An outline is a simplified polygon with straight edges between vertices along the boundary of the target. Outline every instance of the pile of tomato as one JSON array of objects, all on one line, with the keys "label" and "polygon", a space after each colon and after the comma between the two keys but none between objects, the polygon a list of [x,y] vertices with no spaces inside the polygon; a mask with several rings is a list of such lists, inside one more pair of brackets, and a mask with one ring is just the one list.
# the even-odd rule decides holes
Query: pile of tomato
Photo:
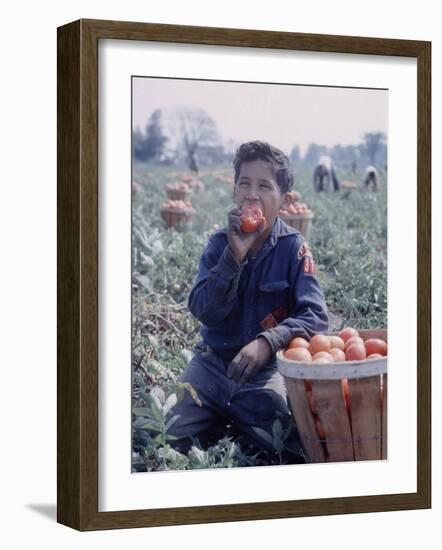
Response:
[{"label": "pile of tomato", "polygon": [[160,208],[162,211],[167,210],[179,210],[184,212],[182,213],[194,213],[194,210],[190,201],[176,200],[167,200],[161,204]]},{"label": "pile of tomato", "polygon": [[191,174],[190,174],[185,173],[181,175],[181,182],[186,183],[189,187],[191,189],[200,191],[204,190],[204,186],[203,182]]},{"label": "pile of tomato", "polygon": [[182,182],[177,182],[175,183],[169,184],[166,186],[167,190],[176,191],[190,192],[191,189],[188,183]]},{"label": "pile of tomato", "polygon": [[313,336],[310,342],[301,337],[296,337],[291,340],[284,352],[284,358],[291,360],[306,363],[328,363],[350,361],[361,361],[381,358],[387,355],[387,343],[383,340],[379,338],[371,338],[364,341],[360,336],[357,330],[352,327],[346,327],[337,335],[330,335],[320,334]]},{"label": "pile of tomato", "polygon": [[306,203],[301,203],[300,201],[301,197],[300,193],[296,191],[291,192],[287,193],[287,199],[285,205],[279,211],[279,215],[284,218],[289,218],[297,215],[302,216],[310,215],[312,211],[307,205]]}]

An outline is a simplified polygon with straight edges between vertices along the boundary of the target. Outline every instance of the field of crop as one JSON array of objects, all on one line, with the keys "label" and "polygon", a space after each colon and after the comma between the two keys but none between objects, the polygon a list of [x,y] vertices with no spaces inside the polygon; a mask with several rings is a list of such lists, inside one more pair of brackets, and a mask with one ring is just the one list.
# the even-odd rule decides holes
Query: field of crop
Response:
[{"label": "field of crop", "polygon": [[[174,403],[186,389],[177,384],[177,378],[191,356],[191,349],[199,339],[199,324],[187,311],[187,299],[197,271],[200,256],[211,233],[226,224],[226,213],[232,206],[233,179],[230,166],[200,170],[199,178],[204,184],[204,190],[193,191],[191,202],[196,211],[190,231],[180,232],[165,228],[160,213],[160,204],[166,200],[166,185],[180,180],[186,170],[175,167],[161,167],[135,162],[133,170],[133,179],[136,183],[133,193],[132,343],[133,347],[133,471],[218,467],[256,464],[253,458],[246,455],[235,441],[226,437],[207,451],[195,446],[188,456],[180,455],[170,445],[172,437],[166,432],[173,421],[170,411]],[[339,179],[355,181],[359,189],[314,193],[310,170],[304,169],[296,175],[295,188],[315,214],[309,240],[317,267],[317,275],[324,291],[333,329],[338,330],[346,325],[362,328],[383,328],[387,326],[387,201],[386,176],[382,174],[378,193],[362,192],[362,176],[338,171]]]}]

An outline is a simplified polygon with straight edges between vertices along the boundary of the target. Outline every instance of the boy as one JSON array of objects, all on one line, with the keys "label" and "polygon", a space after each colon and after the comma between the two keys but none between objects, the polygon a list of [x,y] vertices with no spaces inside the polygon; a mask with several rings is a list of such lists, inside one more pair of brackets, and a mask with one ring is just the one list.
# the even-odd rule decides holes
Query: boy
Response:
[{"label": "boy", "polygon": [[[187,392],[183,400],[174,407],[173,415],[180,415],[169,431],[179,439],[173,445],[182,451],[188,450],[193,436],[202,440],[215,429],[231,424],[257,449],[274,452],[272,445],[253,428],[259,428],[271,435],[274,420],[279,416],[284,427],[291,423],[282,376],[277,371],[275,353],[296,336],[309,337],[327,330],[328,320],[324,298],[315,276],[314,262],[308,246],[299,232],[285,224],[277,215],[293,185],[293,174],[288,158],[283,152],[264,142],[255,141],[241,145],[234,160],[234,207],[228,214],[228,227],[212,235],[201,259],[196,281],[189,297],[189,310],[201,323],[202,342],[195,347],[193,357],[180,379],[191,383],[203,405],[198,405]],[[266,220],[255,232],[246,233],[241,230],[241,210],[245,207],[260,207]]]}]

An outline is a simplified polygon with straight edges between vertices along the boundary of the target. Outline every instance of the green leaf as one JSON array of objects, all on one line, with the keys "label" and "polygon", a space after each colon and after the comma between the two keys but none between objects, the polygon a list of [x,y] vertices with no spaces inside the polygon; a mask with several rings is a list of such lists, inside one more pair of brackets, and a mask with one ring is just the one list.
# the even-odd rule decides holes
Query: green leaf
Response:
[{"label": "green leaf", "polygon": [[281,438],[281,437],[276,434],[274,434],[273,441],[274,442],[272,442],[275,449],[278,453],[282,453],[282,452],[284,449],[284,444]]},{"label": "green leaf", "polygon": [[163,390],[158,386],[155,386],[151,391],[151,395],[152,397],[155,401],[159,409],[162,409],[162,407],[165,401],[165,394]]},{"label": "green leaf", "polygon": [[279,419],[276,419],[273,424],[272,429],[274,437],[275,436],[282,437],[282,425]]},{"label": "green leaf", "polygon": [[152,290],[152,284],[148,276],[144,275],[137,275],[136,277],[135,275],[136,280],[149,292],[153,291]]},{"label": "green leaf", "polygon": [[172,408],[175,406],[178,400],[176,394],[173,393],[167,398],[163,407],[163,414],[166,415],[170,410]]},{"label": "green leaf", "polygon": [[141,387],[145,385],[145,382],[143,378],[140,374],[136,373],[135,372],[134,379],[134,383],[140,387]]},{"label": "green leaf", "polygon": [[[146,422],[146,418],[142,417],[138,417],[134,419],[132,427],[135,429],[137,429],[143,424]],[[155,423],[155,422],[153,419],[152,421]]]},{"label": "green leaf", "polygon": [[152,415],[161,425],[164,425],[164,418],[163,416],[160,407],[159,409],[157,403],[154,399],[151,403],[151,407]]},{"label": "green leaf", "polygon": [[165,426],[165,431],[167,432],[170,428],[178,419],[181,415],[176,415],[174,416],[168,420]]},{"label": "green leaf", "polygon": [[189,350],[185,349],[184,349],[182,350],[181,351],[181,355],[184,359],[186,362],[186,364],[188,364],[192,358],[192,354]]},{"label": "green leaf", "polygon": [[271,435],[267,432],[261,428],[257,427],[253,427],[253,430],[264,440],[268,443],[273,446],[273,439]]},{"label": "green leaf", "polygon": [[150,415],[150,413],[149,408],[145,407],[135,407],[137,408],[133,408],[132,411],[135,416],[140,416],[149,417]]},{"label": "green leaf", "polygon": [[137,426],[137,429],[141,429],[159,432],[161,433],[162,431],[162,427],[152,421],[149,421],[144,423],[139,426]]}]

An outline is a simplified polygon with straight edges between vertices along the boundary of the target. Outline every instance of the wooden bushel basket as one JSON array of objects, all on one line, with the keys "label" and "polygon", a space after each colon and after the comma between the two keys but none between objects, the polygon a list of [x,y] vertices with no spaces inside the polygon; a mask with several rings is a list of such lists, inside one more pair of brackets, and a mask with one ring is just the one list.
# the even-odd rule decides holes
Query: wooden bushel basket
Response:
[{"label": "wooden bushel basket", "polygon": [[285,216],[282,218],[287,224],[296,229],[303,235],[306,240],[308,239],[314,215],[313,212],[309,214],[300,214],[289,216]]},{"label": "wooden bushel basket", "polygon": [[180,200],[187,201],[189,198],[191,194],[191,190],[174,189],[170,189],[166,188],[166,193],[168,198],[172,200]]},{"label": "wooden bushel basket", "polygon": [[162,208],[160,212],[162,217],[165,222],[167,228],[171,228],[181,232],[187,231],[191,228],[192,218],[195,211],[194,210],[168,209]]},{"label": "wooden bushel basket", "polygon": [[[387,357],[362,361],[337,362],[328,364],[316,364],[291,361],[284,358],[282,350],[277,353],[278,370],[284,377],[289,398],[294,416],[308,461],[313,463],[364,460],[378,460],[387,458]],[[364,340],[371,338],[380,338],[387,341],[387,330],[359,330],[360,337]],[[341,381],[345,377],[348,381],[350,407],[349,411],[345,405]],[[315,415],[311,409],[306,392],[305,379],[311,384],[313,401],[315,406]],[[318,419],[322,425],[324,432],[322,439],[318,434],[317,427]]]}]

